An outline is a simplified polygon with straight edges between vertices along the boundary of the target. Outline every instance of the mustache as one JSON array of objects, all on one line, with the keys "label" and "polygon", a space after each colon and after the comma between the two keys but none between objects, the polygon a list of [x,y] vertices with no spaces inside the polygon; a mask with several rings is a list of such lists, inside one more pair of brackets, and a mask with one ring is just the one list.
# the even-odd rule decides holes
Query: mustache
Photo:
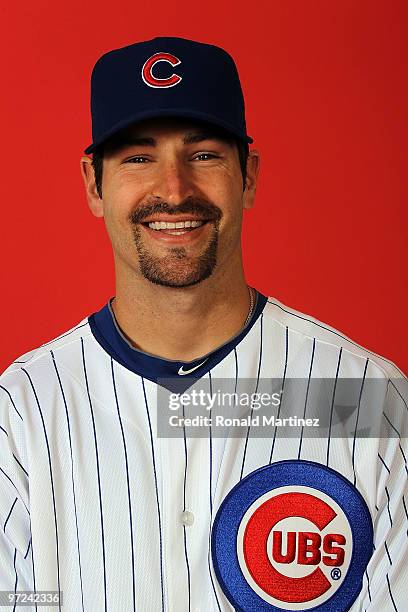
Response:
[{"label": "mustache", "polygon": [[178,206],[171,206],[166,202],[157,202],[140,206],[129,215],[129,219],[131,223],[136,224],[143,222],[143,220],[154,214],[166,213],[165,214],[174,215],[182,213],[190,213],[199,215],[207,220],[212,220],[219,221],[222,216],[221,210],[214,204],[204,199],[189,197],[184,200]]}]

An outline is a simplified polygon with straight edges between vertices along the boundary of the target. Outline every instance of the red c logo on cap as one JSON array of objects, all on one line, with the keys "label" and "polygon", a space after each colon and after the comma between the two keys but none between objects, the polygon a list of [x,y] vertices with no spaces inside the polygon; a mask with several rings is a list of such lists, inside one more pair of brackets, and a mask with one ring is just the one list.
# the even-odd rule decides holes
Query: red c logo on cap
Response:
[{"label": "red c logo on cap", "polygon": [[168,62],[173,68],[182,62],[177,57],[169,53],[163,52],[159,52],[150,57],[144,64],[142,70],[142,78],[146,85],[155,88],[168,88],[177,85],[182,79],[182,77],[174,73],[168,78],[158,78],[153,75],[153,67],[159,62]]}]

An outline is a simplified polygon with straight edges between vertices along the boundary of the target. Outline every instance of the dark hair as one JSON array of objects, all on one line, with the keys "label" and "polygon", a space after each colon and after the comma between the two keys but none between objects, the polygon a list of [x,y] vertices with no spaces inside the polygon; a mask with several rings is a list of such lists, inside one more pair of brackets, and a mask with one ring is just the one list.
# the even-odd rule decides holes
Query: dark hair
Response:
[{"label": "dark hair", "polygon": [[[101,146],[93,153],[92,160],[92,165],[94,170],[96,186],[99,197],[102,198],[102,186],[103,164],[103,147]],[[248,143],[234,137],[228,139],[232,144],[234,141],[237,147],[243,182],[244,189],[245,189],[246,177],[246,167],[249,154],[249,147]]]}]

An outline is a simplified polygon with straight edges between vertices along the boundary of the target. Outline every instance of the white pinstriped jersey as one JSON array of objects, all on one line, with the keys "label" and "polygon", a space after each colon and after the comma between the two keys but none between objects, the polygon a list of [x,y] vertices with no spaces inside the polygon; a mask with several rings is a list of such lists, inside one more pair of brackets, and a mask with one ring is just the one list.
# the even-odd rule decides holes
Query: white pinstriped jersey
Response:
[{"label": "white pinstriped jersey", "polygon": [[256,310],[248,326],[228,343],[210,355],[196,373],[208,381],[212,378],[324,377],[377,378],[389,380],[381,411],[373,416],[389,432],[390,426],[395,435],[369,439],[279,437],[279,432],[269,438],[185,438],[157,438],[156,433],[157,377],[166,375],[168,366],[176,373],[182,362],[170,362],[141,353],[130,346],[117,328],[108,307],[60,337],[14,362],[0,378],[0,590],[62,590],[64,610],[94,612],[157,611],[186,612],[233,610],[216,577],[209,549],[212,523],[223,499],[243,477],[263,466],[283,460],[308,460],[331,468],[354,484],[367,504],[374,526],[374,550],[364,574],[360,593],[350,609],[360,611],[402,612],[408,609],[408,585],[407,404],[402,375],[393,364],[361,348],[331,328],[259,294]]}]

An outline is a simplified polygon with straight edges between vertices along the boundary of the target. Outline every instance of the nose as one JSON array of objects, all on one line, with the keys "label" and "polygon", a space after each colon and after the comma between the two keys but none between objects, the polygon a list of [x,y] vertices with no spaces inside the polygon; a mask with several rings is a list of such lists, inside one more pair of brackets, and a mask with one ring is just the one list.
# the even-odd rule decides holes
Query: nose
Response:
[{"label": "nose", "polygon": [[153,196],[174,205],[178,204],[187,198],[193,196],[195,193],[194,183],[187,163],[176,157],[172,157],[162,161],[158,164],[157,173],[153,187]]}]

